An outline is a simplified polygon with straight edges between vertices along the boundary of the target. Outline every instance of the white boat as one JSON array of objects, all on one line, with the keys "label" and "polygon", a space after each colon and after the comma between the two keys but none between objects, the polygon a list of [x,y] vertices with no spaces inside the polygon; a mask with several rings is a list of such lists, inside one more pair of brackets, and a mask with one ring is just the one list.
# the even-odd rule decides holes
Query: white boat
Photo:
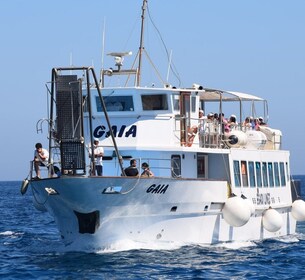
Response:
[{"label": "white boat", "polygon": [[[81,67],[53,68],[50,95],[50,116],[47,121],[49,129],[49,166],[45,169],[48,175],[36,180],[33,173],[23,183],[21,191],[25,193],[28,185],[32,191],[34,204],[40,211],[48,211],[54,218],[64,243],[68,245],[77,244],[88,249],[104,248],[116,240],[128,239],[137,242],[176,242],[186,244],[210,244],[235,241],[253,241],[295,234],[297,221],[305,221],[305,202],[299,199],[299,194],[290,173],[289,152],[281,149],[282,137],[281,131],[267,126],[242,126],[245,108],[250,104],[250,115],[256,119],[259,105],[267,120],[267,100],[249,94],[208,88],[195,84],[187,88],[176,88],[169,85],[162,87],[144,87],[140,85],[143,44],[143,33],[138,54],[139,63],[136,69],[123,69],[121,61],[128,53],[111,53],[116,62],[117,69],[103,69],[99,80],[92,67]],[[212,121],[206,118],[199,119],[199,109],[217,108],[218,115],[224,112],[227,104],[237,104],[235,113],[239,122],[228,131],[224,130],[225,120]],[[96,162],[88,156],[95,138],[99,138],[100,144],[104,149],[103,166],[103,176],[95,176]],[[120,87],[105,87],[105,80],[110,77],[133,77],[136,83],[132,86]],[[136,159],[139,170],[139,176],[126,176],[124,169],[128,166],[131,159]],[[149,164],[154,176],[141,176],[140,166],[145,162]],[[147,1],[143,0],[142,20],[144,20]],[[55,172],[54,167],[58,167],[61,172]]]}]

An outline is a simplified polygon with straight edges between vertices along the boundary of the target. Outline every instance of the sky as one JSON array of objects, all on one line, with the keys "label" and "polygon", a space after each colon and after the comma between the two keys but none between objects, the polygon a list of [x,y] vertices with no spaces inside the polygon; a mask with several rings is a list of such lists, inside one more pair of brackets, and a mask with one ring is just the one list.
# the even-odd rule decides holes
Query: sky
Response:
[{"label": "sky", "polygon": [[[250,93],[267,99],[269,106],[269,126],[281,130],[283,134],[283,148],[291,151],[291,172],[295,175],[305,174],[305,131],[303,121],[305,110],[304,84],[305,80],[305,1],[299,0],[285,1],[279,0],[148,0],[149,16],[145,24],[146,34],[144,40],[145,49],[166,81],[168,64],[164,43],[171,56],[173,64],[180,78],[181,86],[190,87],[195,83],[208,87]],[[94,66],[97,74],[103,65],[107,67],[113,66],[112,59],[102,54],[117,51],[132,51],[135,55],[139,46],[139,34],[142,0],[54,0],[50,1],[32,0],[0,0],[0,7],[0,124],[1,128],[0,157],[0,180],[21,180],[27,177],[36,141],[47,147],[47,127],[45,123],[42,127],[43,133],[37,133],[36,125],[38,120],[47,118],[46,85],[51,79],[51,71],[52,67],[75,66]],[[148,84],[159,83],[152,70],[147,70],[145,80]],[[167,78],[170,84],[179,86],[178,81],[171,72]],[[134,57],[125,59],[125,63],[132,62]],[[162,39],[155,34],[161,34]]]}]

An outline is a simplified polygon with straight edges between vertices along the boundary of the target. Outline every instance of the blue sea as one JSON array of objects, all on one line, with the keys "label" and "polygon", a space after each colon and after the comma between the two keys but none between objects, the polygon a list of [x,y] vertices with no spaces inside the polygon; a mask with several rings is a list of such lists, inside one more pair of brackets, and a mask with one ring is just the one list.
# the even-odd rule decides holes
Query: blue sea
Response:
[{"label": "blue sea", "polygon": [[[54,222],[49,214],[37,211],[32,204],[32,199],[30,191],[23,197],[20,193],[20,182],[13,182],[0,182],[1,195],[0,206],[1,215],[0,230],[0,279],[7,279],[305,279],[305,222],[299,223],[297,229],[297,234],[286,238],[257,242],[252,242],[221,244],[213,246],[176,246],[170,245],[163,248],[142,248],[127,241],[123,241],[104,251],[92,253],[68,251],[63,245]],[[301,179],[302,198],[305,194],[305,176],[294,176],[294,179]]]}]

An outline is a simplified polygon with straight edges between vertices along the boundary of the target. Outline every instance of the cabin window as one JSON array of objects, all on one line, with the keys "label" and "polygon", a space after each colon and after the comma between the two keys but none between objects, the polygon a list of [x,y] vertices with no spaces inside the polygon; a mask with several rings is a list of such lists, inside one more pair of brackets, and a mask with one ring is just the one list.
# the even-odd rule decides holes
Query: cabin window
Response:
[{"label": "cabin window", "polygon": [[242,182],[244,187],[248,187],[248,177],[247,166],[247,162],[245,161],[241,161],[241,166]]},{"label": "cabin window", "polygon": [[143,109],[144,111],[151,110],[168,110],[168,108],[167,95],[163,94],[158,94],[160,95],[141,95]]},{"label": "cabin window", "polygon": [[280,162],[280,172],[281,186],[286,186],[286,181],[285,172],[284,163],[282,162]]},{"label": "cabin window", "polygon": [[273,166],[272,162],[268,162],[268,169],[269,181],[269,185],[270,187],[274,187],[274,179],[273,170]]},{"label": "cabin window", "polygon": [[256,186],[255,175],[254,162],[250,161],[249,163],[248,161],[249,173],[250,187],[254,187]]},{"label": "cabin window", "polygon": [[263,161],[262,166],[263,181],[263,185],[264,187],[268,187],[268,183],[267,168],[267,164],[268,163],[264,162]]},{"label": "cabin window", "polygon": [[196,110],[196,98],[197,97],[193,96],[191,98],[191,108],[192,112],[195,112]]},{"label": "cabin window", "polygon": [[181,177],[181,159],[180,155],[172,155],[171,158],[171,174],[173,178]]},{"label": "cabin window", "polygon": [[274,165],[274,170],[275,182],[275,186],[279,187],[280,185],[280,179],[279,170],[279,166],[278,162],[275,162]]},{"label": "cabin window", "polygon": [[[134,106],[132,96],[105,96],[104,99],[105,106],[107,111],[109,112],[118,111],[134,111]],[[103,112],[103,110],[99,96],[96,96],[96,104],[97,112]]]},{"label": "cabin window", "polygon": [[172,95],[173,109],[176,111],[180,111],[180,102],[179,95]]},{"label": "cabin window", "polygon": [[200,178],[207,178],[207,156],[203,154],[197,154],[197,177]]},{"label": "cabin window", "polygon": [[239,161],[234,161],[233,163],[234,173],[234,177],[235,185],[236,187],[240,187],[241,186],[240,173],[240,168]]},{"label": "cabin window", "polygon": [[257,185],[258,187],[262,187],[262,183],[261,170],[261,164],[260,162],[256,162],[255,165],[256,175]]},{"label": "cabin window", "polygon": [[290,175],[287,161],[286,164],[286,169],[287,179],[289,182]]}]

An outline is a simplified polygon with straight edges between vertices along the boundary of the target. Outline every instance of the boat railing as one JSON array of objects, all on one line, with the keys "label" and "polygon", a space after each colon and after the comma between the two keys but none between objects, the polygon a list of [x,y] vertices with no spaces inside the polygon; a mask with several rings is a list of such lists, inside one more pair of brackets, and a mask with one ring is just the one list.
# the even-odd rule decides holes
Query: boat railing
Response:
[{"label": "boat railing", "polygon": [[[277,150],[281,149],[281,132],[278,130],[269,128],[265,125],[257,126],[254,127],[250,124],[227,124],[217,121],[212,121],[208,119],[190,118],[187,121],[185,117],[179,116],[175,116],[176,124],[174,133],[180,140],[180,144],[187,147],[196,146],[203,148],[221,148],[228,149],[232,147],[242,147],[251,142],[253,148],[255,146],[259,149],[266,149]],[[233,142],[238,138],[244,141],[241,145]],[[177,122],[183,123],[188,125],[177,125]],[[258,138],[253,137],[254,133],[257,137]],[[253,133],[248,133],[252,131]]]},{"label": "boat railing", "polygon": [[[141,167],[143,163],[147,163],[150,169],[154,174],[154,176],[160,177],[177,178],[181,177],[181,161],[174,159],[167,159],[155,157],[133,157],[137,162],[137,168],[139,172],[138,176],[140,177],[143,171]],[[119,169],[114,170],[113,165],[113,160],[103,160],[103,176],[120,176],[122,175]],[[123,162],[124,168],[129,166],[130,159],[124,159]],[[90,169],[90,165],[86,168]]]},{"label": "boat railing", "polygon": [[60,161],[55,164],[52,160],[48,165],[42,165],[44,164],[39,165],[40,175],[40,177],[38,178],[35,173],[35,167],[34,160],[33,160],[31,161],[30,162],[30,170],[29,175],[30,179],[39,179],[56,177],[60,177],[60,169],[58,166],[60,165]]}]

